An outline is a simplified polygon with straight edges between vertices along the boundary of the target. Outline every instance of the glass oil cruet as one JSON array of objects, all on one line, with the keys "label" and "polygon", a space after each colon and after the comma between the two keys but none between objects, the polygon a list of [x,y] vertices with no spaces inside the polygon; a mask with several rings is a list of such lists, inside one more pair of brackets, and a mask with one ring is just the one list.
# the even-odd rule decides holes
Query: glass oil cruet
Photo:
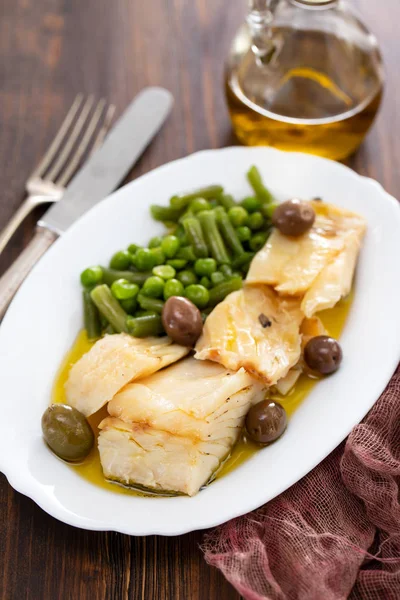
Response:
[{"label": "glass oil cruet", "polygon": [[345,0],[249,0],[248,22],[241,27],[233,43],[226,69],[226,96],[234,130],[240,141],[248,145],[267,145],[290,151],[302,151],[338,160],[348,157],[361,143],[375,118],[381,102],[384,76],[381,56],[376,39],[352,12]]}]

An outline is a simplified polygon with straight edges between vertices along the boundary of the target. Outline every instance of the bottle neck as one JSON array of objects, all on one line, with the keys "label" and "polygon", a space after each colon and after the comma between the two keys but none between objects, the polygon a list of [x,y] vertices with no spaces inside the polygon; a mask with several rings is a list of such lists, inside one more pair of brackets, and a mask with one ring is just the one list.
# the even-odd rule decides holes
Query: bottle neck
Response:
[{"label": "bottle neck", "polygon": [[311,9],[321,10],[331,8],[335,5],[338,4],[339,0],[289,0],[291,4],[302,8]]}]

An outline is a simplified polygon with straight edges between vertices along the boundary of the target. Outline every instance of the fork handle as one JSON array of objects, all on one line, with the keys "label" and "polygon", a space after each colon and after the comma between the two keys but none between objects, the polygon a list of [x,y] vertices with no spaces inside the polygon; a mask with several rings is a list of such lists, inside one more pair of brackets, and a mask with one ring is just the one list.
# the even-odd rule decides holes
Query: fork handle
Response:
[{"label": "fork handle", "polygon": [[37,204],[35,196],[28,196],[20,206],[13,216],[7,224],[0,234],[0,254],[1,254],[11,238],[21,224],[29,213],[34,209]]},{"label": "fork handle", "polygon": [[57,238],[57,234],[45,228],[37,227],[36,232],[33,238],[14,263],[10,267],[0,279],[0,320],[2,319],[10,303],[18,289],[33,267]]}]

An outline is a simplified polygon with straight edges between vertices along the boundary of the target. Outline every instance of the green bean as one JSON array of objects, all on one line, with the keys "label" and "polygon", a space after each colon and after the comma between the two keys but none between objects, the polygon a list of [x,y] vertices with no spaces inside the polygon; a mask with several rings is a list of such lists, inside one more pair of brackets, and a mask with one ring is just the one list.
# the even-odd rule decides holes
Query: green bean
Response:
[{"label": "green bean", "polygon": [[231,267],[231,266],[224,264],[225,265],[221,265],[220,270],[223,275],[227,278],[231,276],[232,276],[233,271]]},{"label": "green bean", "polygon": [[152,205],[150,209],[153,219],[157,221],[167,222],[171,222],[176,223],[182,213],[181,209],[170,206],[169,207],[156,205]]},{"label": "green bean", "polygon": [[[199,258],[203,258],[208,256],[208,250],[207,245],[205,240],[200,222],[197,218],[191,218],[185,220],[183,224],[187,236],[193,248],[195,255]],[[199,214],[201,214],[202,210]]]},{"label": "green bean", "polygon": [[94,266],[86,269],[82,272],[80,277],[82,285],[86,287],[92,287],[102,282],[103,276],[103,269],[99,266]]},{"label": "green bean", "polygon": [[266,219],[271,220],[274,212],[278,205],[279,204],[273,203],[271,204],[263,204],[260,209],[261,212],[264,216]]},{"label": "green bean", "polygon": [[128,331],[126,323],[127,315],[119,303],[112,294],[110,289],[107,284],[102,284],[93,289],[90,296],[100,312],[108,321],[117,332],[126,332]]},{"label": "green bean", "polygon": [[219,202],[222,207],[227,211],[232,208],[236,206],[236,203],[231,195],[226,194],[222,194],[219,198]]},{"label": "green bean", "polygon": [[184,259],[188,261],[193,262],[196,260],[196,255],[192,246],[190,245],[189,245],[182,248],[180,248],[176,255],[176,258],[179,258]]},{"label": "green bean", "polygon": [[157,313],[161,313],[164,305],[164,303],[161,299],[153,298],[147,296],[141,293],[138,296],[138,302],[140,307],[144,310],[149,311],[153,311]]},{"label": "green bean", "polygon": [[217,224],[220,231],[223,239],[228,247],[232,250],[233,254],[237,256],[243,254],[244,250],[235,230],[227,213],[222,207],[220,207],[214,210],[217,220]]},{"label": "green bean", "polygon": [[185,219],[194,217],[194,213],[191,209],[190,206],[181,216],[179,219],[179,223],[183,223]]},{"label": "green bean", "polygon": [[223,187],[218,185],[212,185],[207,187],[199,189],[187,194],[174,196],[170,200],[170,205],[172,208],[181,210],[187,207],[193,199],[202,198],[207,199],[214,198],[220,196],[223,192]]},{"label": "green bean", "polygon": [[254,252],[246,252],[241,256],[236,258],[232,261],[232,265],[233,269],[241,269],[247,265],[249,265],[255,254]]},{"label": "green bean", "polygon": [[99,338],[101,333],[101,326],[99,314],[98,310],[96,306],[91,299],[90,292],[84,289],[83,294],[84,320],[84,323],[87,334],[88,340],[93,340]]},{"label": "green bean", "polygon": [[112,335],[116,333],[113,327],[109,324],[105,327],[105,328],[103,332],[104,335]]},{"label": "green bean", "polygon": [[238,290],[242,288],[242,280],[239,276],[220,283],[210,290],[209,295],[209,306],[215,306],[231,293]]},{"label": "green bean", "polygon": [[214,211],[203,211],[197,214],[200,221],[204,237],[211,254],[218,263],[229,263],[230,261],[229,256],[225,247],[224,243],[217,226],[216,216]]},{"label": "green bean", "polygon": [[269,204],[274,202],[274,197],[270,191],[266,188],[263,182],[260,174],[256,166],[252,166],[247,174],[247,178],[256,195],[262,204],[266,203]]},{"label": "green bean", "polygon": [[175,269],[175,270],[179,270],[184,268],[187,264],[188,261],[183,259],[171,259],[166,261],[167,265],[169,265]]},{"label": "green bean", "polygon": [[159,314],[154,311],[138,310],[137,310],[135,314],[135,317],[150,316],[157,315]]},{"label": "green bean", "polygon": [[123,251],[116,252],[113,256],[110,261],[110,268],[120,270],[125,270],[130,266],[131,262],[131,254],[126,250],[121,250]]},{"label": "green bean", "polygon": [[151,276],[151,272],[139,272],[125,271],[115,270],[104,267],[102,267],[104,283],[111,287],[113,282],[119,279],[124,279],[132,283],[136,283],[138,286],[142,285],[147,278]]},{"label": "green bean", "polygon": [[158,336],[164,332],[160,315],[147,315],[134,318],[129,316],[128,321],[129,332],[135,337],[140,337],[138,338],[153,336]]}]

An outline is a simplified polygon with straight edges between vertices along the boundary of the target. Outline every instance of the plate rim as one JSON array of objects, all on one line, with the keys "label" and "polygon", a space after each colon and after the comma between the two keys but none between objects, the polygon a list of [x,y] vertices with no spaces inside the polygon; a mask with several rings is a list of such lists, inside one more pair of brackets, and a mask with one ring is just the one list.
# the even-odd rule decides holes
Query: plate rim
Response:
[{"label": "plate rim", "polygon": [[[151,535],[178,535],[197,530],[201,530],[216,526],[224,522],[252,511],[261,506],[258,501],[253,505],[249,504],[243,512],[233,511],[231,515],[209,520],[203,524],[170,530],[150,530],[146,532],[134,533],[131,527],[112,527],[96,522],[90,523],[87,518],[74,514],[70,517],[66,508],[62,506],[60,512],[52,499],[42,493],[39,486],[35,489],[8,469],[4,460],[0,455],[0,471],[3,472],[11,486],[17,491],[30,498],[50,515],[59,520],[70,525],[96,531],[115,531],[123,534],[144,536]],[[123,190],[132,186],[138,181],[149,178],[171,167],[176,166],[196,157],[217,153],[243,152],[260,151],[261,147],[252,147],[233,146],[225,148],[202,150],[164,164],[144,174],[115,191],[93,207],[75,222],[62,237],[66,235],[79,224],[90,218],[91,212]],[[298,155],[314,161],[328,163],[332,167],[350,174],[354,179],[364,181],[378,190],[392,206],[399,210],[400,205],[394,196],[387,192],[381,184],[372,178],[359,174],[347,166],[322,157],[296,152],[287,152],[268,147],[263,147],[262,151],[287,155]],[[386,365],[384,378],[386,382],[377,396],[375,403],[383,391],[399,363],[400,355],[400,338],[397,353],[393,353],[393,360]],[[297,476],[284,488],[287,489],[318,465],[320,460],[311,469],[307,469],[301,476]],[[325,456],[329,455],[343,440],[342,438]],[[16,295],[19,296],[25,285],[25,281]],[[34,276],[36,266],[32,271],[27,280]],[[10,311],[7,311],[3,323],[7,321]],[[0,347],[2,341],[1,326],[0,331]],[[400,224],[400,210],[398,219]]]}]

